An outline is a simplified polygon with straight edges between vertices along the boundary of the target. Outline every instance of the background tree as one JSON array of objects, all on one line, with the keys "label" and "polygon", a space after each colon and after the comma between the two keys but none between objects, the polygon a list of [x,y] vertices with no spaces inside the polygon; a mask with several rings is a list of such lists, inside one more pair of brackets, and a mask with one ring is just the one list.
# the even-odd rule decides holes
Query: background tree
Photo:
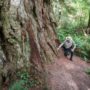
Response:
[{"label": "background tree", "polygon": [[90,34],[90,10],[89,12],[89,17],[87,29],[87,34]]},{"label": "background tree", "polygon": [[[79,54],[82,58],[83,56],[85,60],[90,60],[90,54],[89,56],[90,50],[90,46],[89,48],[90,40],[89,31],[90,31],[89,27],[89,23],[90,19],[89,21],[90,14],[89,16],[90,8],[90,1],[88,0],[54,0],[52,4],[53,4],[54,13],[55,13],[58,24],[57,33],[58,33],[58,37],[60,41],[64,41],[66,36],[72,36],[75,41],[77,45],[76,54],[79,53]],[[60,12],[61,14],[58,13]]]}]

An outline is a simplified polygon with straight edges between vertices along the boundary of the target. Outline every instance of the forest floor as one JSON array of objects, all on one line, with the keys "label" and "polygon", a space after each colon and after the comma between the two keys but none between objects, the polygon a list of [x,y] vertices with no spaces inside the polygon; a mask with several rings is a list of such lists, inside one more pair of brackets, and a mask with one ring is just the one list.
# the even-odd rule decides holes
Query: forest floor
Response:
[{"label": "forest floor", "polygon": [[[48,79],[47,80],[48,84],[47,84],[50,89],[43,89],[46,90],[90,90],[90,76],[86,75],[88,74],[84,72],[85,68],[90,68],[90,63],[88,63],[81,58],[77,56],[75,56],[73,57],[73,61],[71,61],[67,58],[64,56],[63,57],[63,52],[62,55],[60,58],[55,59],[55,61],[54,61],[46,66],[47,68],[46,67],[48,75]],[[28,90],[42,90],[41,87],[39,87],[30,89]],[[9,89],[5,89],[5,87],[1,90],[7,90]]]},{"label": "forest floor", "polygon": [[90,90],[90,78],[84,71],[85,68],[90,68],[90,63],[85,62],[84,60],[79,57],[75,56],[73,57],[73,61],[71,61],[65,57],[63,55],[61,58],[57,59],[52,63],[54,64],[49,64],[47,65],[48,77],[48,85],[50,88],[50,90]]}]

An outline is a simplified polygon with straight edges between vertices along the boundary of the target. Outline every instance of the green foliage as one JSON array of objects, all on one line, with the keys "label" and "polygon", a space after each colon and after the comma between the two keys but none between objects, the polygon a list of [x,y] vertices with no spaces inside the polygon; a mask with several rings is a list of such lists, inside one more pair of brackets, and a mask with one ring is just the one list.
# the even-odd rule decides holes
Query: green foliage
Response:
[{"label": "green foliage", "polygon": [[85,71],[90,77],[90,68],[85,68],[84,72]]},{"label": "green foliage", "polygon": [[49,86],[43,86],[43,90],[51,90],[47,87]]},{"label": "green foliage", "polygon": [[[35,76],[30,74],[25,70],[23,73],[19,72],[17,73],[17,77],[20,79],[18,80],[11,86],[10,90],[22,90],[20,89],[24,90],[28,90],[28,86],[29,88],[36,87],[38,85],[40,85],[40,81],[37,79],[39,78]],[[23,88],[25,89],[22,89]]]},{"label": "green foliage", "polygon": [[85,34],[87,33],[86,32],[89,18],[90,6],[89,8],[90,2],[89,0],[62,0],[64,1],[60,0],[54,0],[52,6],[53,4],[54,9],[54,13],[55,13],[58,24],[58,29],[56,30],[58,34],[58,36],[57,36],[61,43],[62,42],[65,40],[66,36],[71,36],[73,38],[77,45],[77,48],[75,52],[76,54],[82,57],[86,60],[90,60],[90,36]]},{"label": "green foliage", "polygon": [[11,86],[9,90],[28,90],[28,88],[26,87],[24,87],[24,80],[16,80],[16,82]]},{"label": "green foliage", "polygon": [[[73,32],[72,32],[69,30],[68,30],[64,32],[64,28],[63,30],[57,30],[58,36],[57,36],[61,43],[62,42],[63,42],[67,36],[71,36],[77,45],[76,52],[74,52],[78,55],[82,57],[86,60],[90,60],[89,56],[90,50],[90,41],[89,43],[90,36],[85,36],[77,35],[77,33]],[[71,28],[71,30],[72,30],[72,29]],[[70,32],[70,33],[69,34],[69,32]],[[78,53],[79,53],[80,54],[78,54]]]}]

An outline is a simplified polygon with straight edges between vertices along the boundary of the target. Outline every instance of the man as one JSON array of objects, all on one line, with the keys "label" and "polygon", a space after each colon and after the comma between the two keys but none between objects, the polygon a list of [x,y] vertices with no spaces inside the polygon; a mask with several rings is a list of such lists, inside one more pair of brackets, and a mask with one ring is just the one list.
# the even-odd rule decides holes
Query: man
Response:
[{"label": "man", "polygon": [[[75,43],[69,35],[67,38],[66,36],[66,40],[62,43],[61,43],[57,49],[58,50],[63,46],[65,54],[64,52],[64,55],[67,56],[71,53],[70,59],[72,62],[73,53],[76,47],[76,44]],[[73,45],[74,45],[74,46],[73,47]]]}]

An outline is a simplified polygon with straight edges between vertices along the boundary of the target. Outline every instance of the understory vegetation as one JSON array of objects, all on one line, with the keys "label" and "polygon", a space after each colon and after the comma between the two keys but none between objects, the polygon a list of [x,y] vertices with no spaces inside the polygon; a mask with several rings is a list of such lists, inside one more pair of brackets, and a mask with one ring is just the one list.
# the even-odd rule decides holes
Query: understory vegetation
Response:
[{"label": "understory vegetation", "polygon": [[25,70],[23,71],[25,72],[18,72],[17,75],[17,79],[12,85],[9,89],[10,90],[29,90],[27,89],[33,88],[41,84],[41,82],[40,82],[38,77],[37,77],[32,74],[31,74]]},{"label": "understory vegetation", "polygon": [[84,71],[90,76],[90,68],[86,68]]},{"label": "understory vegetation", "polygon": [[[58,36],[57,36],[61,43],[62,42],[63,42],[67,36],[71,36],[76,43],[77,45],[77,49],[76,47],[75,54],[76,54],[84,58],[84,60],[90,60],[90,7],[89,9],[90,1],[88,0],[54,0],[52,4],[53,4],[54,13],[55,13],[58,24],[58,27],[56,28]],[[88,31],[89,28],[89,33]]]}]

